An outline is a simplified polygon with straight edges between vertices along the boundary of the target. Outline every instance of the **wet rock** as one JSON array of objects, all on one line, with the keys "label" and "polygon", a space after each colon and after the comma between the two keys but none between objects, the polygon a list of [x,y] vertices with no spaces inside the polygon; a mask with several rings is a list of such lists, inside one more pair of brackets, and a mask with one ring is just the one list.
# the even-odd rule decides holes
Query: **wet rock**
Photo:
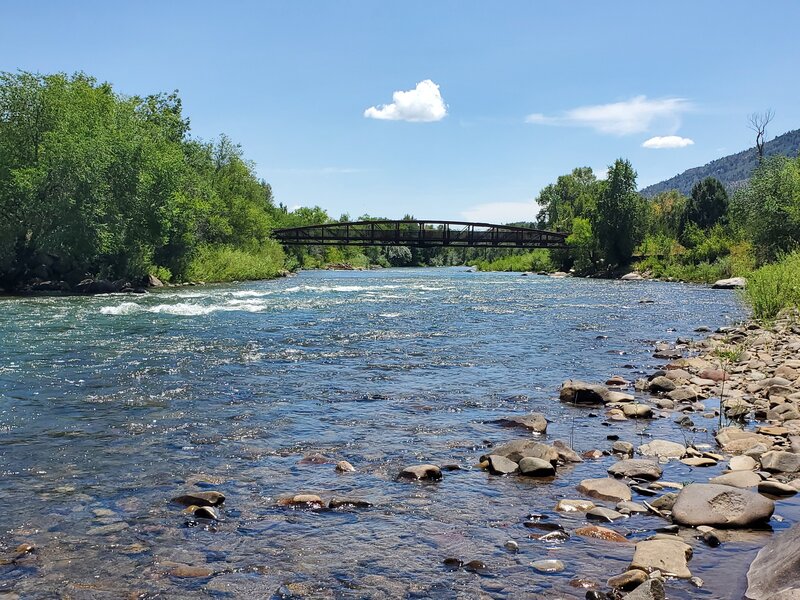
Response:
[{"label": "wet rock", "polygon": [[[528,457],[539,458],[547,461],[556,466],[559,458],[558,451],[553,447],[543,443],[528,439],[523,440],[516,440],[493,449],[491,454],[503,457],[517,463],[523,458]],[[481,461],[488,460],[489,455],[484,455],[480,457]]]},{"label": "wet rock", "polygon": [[611,509],[603,507],[597,507],[587,511],[586,516],[587,520],[612,522],[626,517],[621,513]]},{"label": "wet rock", "polygon": [[745,489],[757,486],[761,481],[761,477],[751,471],[733,471],[710,479],[709,482],[713,484],[724,485]]},{"label": "wet rock", "polygon": [[210,506],[191,506],[183,511],[197,518],[213,520],[221,520],[221,516],[217,508]]},{"label": "wet rock", "polygon": [[649,480],[656,480],[660,478],[662,474],[662,470],[658,463],[651,460],[643,459],[626,459],[618,462],[608,468],[608,473],[615,477],[624,477]]},{"label": "wet rock", "polygon": [[643,404],[626,404],[622,409],[625,416],[629,418],[652,418],[653,414],[653,410],[649,405]]},{"label": "wet rock", "polygon": [[623,600],[665,600],[666,596],[663,581],[657,578],[648,579],[648,580],[623,597]]},{"label": "wet rock", "polygon": [[611,401],[609,398],[610,391],[604,386],[597,384],[592,384],[578,380],[567,380],[562,385],[559,396],[561,402],[576,404],[603,404]]},{"label": "wet rock", "polygon": [[331,464],[335,460],[327,456],[318,452],[314,452],[305,455],[298,463],[302,465],[311,464]]},{"label": "wet rock", "polygon": [[553,443],[553,447],[558,454],[560,461],[564,463],[578,463],[583,462],[583,459],[565,442],[561,440],[555,440]]},{"label": "wet rock", "polygon": [[173,498],[172,502],[188,506],[218,506],[224,503],[226,497],[221,492],[215,491],[209,491],[205,492],[193,492]]},{"label": "wet rock", "polygon": [[213,575],[214,571],[206,567],[185,565],[181,565],[170,569],[170,575],[180,578],[205,578]]},{"label": "wet rock", "polygon": [[596,506],[593,502],[586,500],[581,500],[563,499],[558,501],[554,509],[559,512],[585,512],[594,508]]},{"label": "wet rock", "polygon": [[491,473],[497,475],[505,475],[515,473],[519,470],[519,465],[515,462],[499,455],[492,454],[488,456],[488,461],[489,465],[488,468]]},{"label": "wet rock", "polygon": [[624,441],[615,441],[612,445],[612,452],[625,455],[632,456],[634,452],[634,447],[631,443]]},{"label": "wet rock", "polygon": [[585,479],[581,481],[577,487],[578,491],[588,496],[604,500],[614,501],[631,500],[632,497],[630,488],[622,482],[611,478],[600,478],[598,479]]},{"label": "wet rock", "polygon": [[800,524],[796,524],[788,530],[773,536],[759,552],[747,571],[747,586],[746,597],[751,600],[795,600],[800,597],[800,544]]},{"label": "wet rock", "polygon": [[761,465],[764,470],[772,472],[783,472],[794,473],[800,471],[800,454],[782,451],[768,451],[761,456]]},{"label": "wet rock", "polygon": [[768,521],[774,510],[774,502],[754,492],[725,485],[711,484],[691,484],[681,490],[672,509],[673,522],[687,526],[707,525],[718,527],[746,527]]},{"label": "wet rock", "polygon": [[483,561],[477,560],[471,560],[463,565],[465,570],[475,573],[482,574],[488,573],[489,570],[487,565]]},{"label": "wet rock", "polygon": [[681,459],[686,453],[686,448],[682,445],[678,443],[666,440],[654,440],[646,444],[639,446],[638,451],[644,456],[653,456],[666,459],[673,458]]},{"label": "wet rock", "polygon": [[562,571],[566,568],[562,561],[554,559],[545,559],[543,560],[538,560],[531,563],[531,566],[536,570],[543,573],[557,573]]},{"label": "wet rock", "polygon": [[430,464],[424,464],[420,465],[415,465],[404,468],[398,475],[398,479],[411,480],[438,481],[442,479],[442,474],[441,470],[438,466]]},{"label": "wet rock", "polygon": [[729,469],[732,471],[749,471],[754,469],[759,465],[752,457],[744,455],[739,455],[731,458],[729,462]]},{"label": "wet rock", "polygon": [[689,466],[696,467],[706,467],[715,466],[718,462],[712,458],[702,457],[694,457],[684,458],[680,460],[680,462]]},{"label": "wet rock", "polygon": [[296,495],[280,500],[279,503],[283,506],[289,506],[293,507],[318,509],[323,507],[324,503],[320,496],[313,494],[296,494]]},{"label": "wet rock", "polygon": [[517,426],[525,428],[535,433],[545,433],[547,428],[547,420],[543,414],[534,412],[528,415],[507,417],[495,421],[499,424],[508,427],[512,427]]},{"label": "wet rock", "polygon": [[459,569],[463,566],[463,562],[460,559],[452,557],[448,557],[443,560],[443,563],[445,567],[451,570],[455,570]]},{"label": "wet rock", "polygon": [[523,457],[519,463],[519,470],[522,475],[533,477],[550,477],[555,475],[555,469],[551,463],[542,459],[531,457]]},{"label": "wet rock", "polygon": [[623,514],[640,513],[647,513],[648,509],[643,505],[635,502],[629,501],[622,501],[616,504],[616,510]]},{"label": "wet rock", "polygon": [[651,380],[648,387],[651,392],[656,393],[666,392],[670,392],[676,389],[676,385],[674,381],[664,376],[657,376]]},{"label": "wet rock", "polygon": [[691,547],[676,536],[667,536],[656,539],[643,540],[637,543],[634,550],[634,555],[630,565],[630,569],[640,569],[650,573],[657,570],[665,575],[687,579],[692,576],[688,566],[688,561],[692,555]]},{"label": "wet rock", "polygon": [[791,486],[774,480],[767,480],[759,483],[757,488],[759,493],[777,497],[788,497],[796,494],[798,490]]},{"label": "wet rock", "polygon": [[596,449],[586,451],[582,454],[582,458],[593,460],[597,460],[602,458],[606,455],[603,452],[597,449]]},{"label": "wet rock", "polygon": [[519,551],[519,545],[516,541],[512,540],[507,540],[504,545],[504,547],[507,551],[515,553]]},{"label": "wet rock", "polygon": [[341,497],[339,498],[333,498],[329,501],[328,506],[330,509],[349,508],[367,508],[372,507],[372,503],[364,500],[353,498]]},{"label": "wet rock", "polygon": [[640,569],[633,569],[612,577],[608,579],[607,584],[610,587],[620,589],[624,591],[628,591],[632,590],[649,579],[648,574]]},{"label": "wet rock", "polygon": [[356,470],[354,466],[347,461],[343,460],[337,463],[335,469],[338,472],[342,473],[355,472]]},{"label": "wet rock", "polygon": [[545,534],[532,534],[530,537],[537,540],[547,542],[562,542],[567,540],[571,537],[567,532],[558,530],[556,531],[552,531]]},{"label": "wet rock", "polygon": [[578,528],[574,533],[579,536],[613,542],[628,542],[627,538],[626,538],[617,532],[601,526],[592,525]]}]

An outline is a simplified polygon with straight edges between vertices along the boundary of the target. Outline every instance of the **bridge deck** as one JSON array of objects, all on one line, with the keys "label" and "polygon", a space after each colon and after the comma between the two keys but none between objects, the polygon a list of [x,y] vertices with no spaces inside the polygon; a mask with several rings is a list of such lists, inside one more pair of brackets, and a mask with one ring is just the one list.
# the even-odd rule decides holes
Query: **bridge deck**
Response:
[{"label": "bridge deck", "polygon": [[414,246],[419,247],[457,247],[564,248],[567,234],[523,227],[455,221],[364,221],[360,222],[336,223],[274,230],[272,235],[284,245]]}]

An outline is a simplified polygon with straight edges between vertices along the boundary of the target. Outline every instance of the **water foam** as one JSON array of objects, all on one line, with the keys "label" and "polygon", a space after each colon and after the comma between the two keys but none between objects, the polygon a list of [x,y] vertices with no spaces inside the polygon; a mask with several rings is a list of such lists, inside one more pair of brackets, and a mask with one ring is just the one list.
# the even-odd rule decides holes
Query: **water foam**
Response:
[{"label": "water foam", "polygon": [[100,313],[106,315],[127,315],[136,313],[141,311],[143,307],[137,303],[131,302],[124,302],[116,306],[108,306],[100,308]]}]

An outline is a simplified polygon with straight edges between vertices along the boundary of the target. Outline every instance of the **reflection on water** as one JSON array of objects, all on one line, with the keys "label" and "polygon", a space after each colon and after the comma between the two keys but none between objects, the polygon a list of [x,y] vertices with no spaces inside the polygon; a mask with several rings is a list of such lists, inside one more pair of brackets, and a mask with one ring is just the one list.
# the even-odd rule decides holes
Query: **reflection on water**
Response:
[{"label": "reflection on water", "polygon": [[[144,296],[0,299],[0,556],[12,557],[19,543],[34,542],[38,551],[0,567],[0,588],[31,598],[191,597],[454,598],[485,596],[499,598],[584,597],[570,582],[578,577],[602,582],[628,565],[633,547],[573,538],[560,544],[535,541],[522,523],[530,512],[542,512],[571,529],[581,518],[551,512],[557,497],[576,497],[576,481],[603,473],[613,458],[562,469],[552,484],[493,477],[473,467],[488,441],[501,442],[523,434],[490,423],[501,416],[539,409],[551,419],[548,438],[571,440],[579,451],[607,447],[609,432],[636,443],[651,435],[676,436],[666,420],[599,427],[600,420],[555,401],[561,380],[571,377],[603,380],[616,373],[631,379],[657,366],[650,342],[689,335],[700,325],[719,326],[744,314],[732,293],[674,284],[577,280],[466,272],[463,268],[366,272],[308,272],[287,280],[236,285],[169,289]],[[697,548],[690,568],[707,582],[701,592],[682,582],[669,585],[674,597],[741,598],[745,565],[768,533],[753,533],[717,549]],[[167,500],[187,490],[222,489],[227,497],[220,524],[187,527],[185,515]],[[302,492],[367,499],[374,508],[312,512],[276,506],[279,497]],[[394,481],[402,466],[420,462],[461,465],[436,484],[418,485]],[[639,515],[613,527],[634,538],[647,536],[661,521]],[[483,561],[489,567],[484,574],[447,570],[441,563],[447,557]],[[541,558],[561,558],[568,568],[558,575],[538,574],[528,565]],[[684,464],[667,465],[664,478],[684,482],[698,475]],[[344,458],[359,472],[339,475],[333,465]],[[791,522],[795,505],[782,501],[778,511]],[[521,552],[512,555],[502,547],[507,539],[518,540]],[[185,578],[180,564],[205,568]],[[333,462],[302,461],[316,451]],[[710,441],[708,434],[693,434],[697,443]]]}]

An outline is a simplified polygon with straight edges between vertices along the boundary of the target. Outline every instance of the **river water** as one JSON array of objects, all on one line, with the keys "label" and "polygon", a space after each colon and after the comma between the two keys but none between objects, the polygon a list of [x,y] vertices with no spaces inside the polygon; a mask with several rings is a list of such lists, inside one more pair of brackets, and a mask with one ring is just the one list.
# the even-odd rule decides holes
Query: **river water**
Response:
[{"label": "river water", "polygon": [[[651,436],[677,439],[671,418],[601,425],[603,419],[557,402],[559,384],[569,377],[602,382],[615,373],[632,380],[662,364],[651,357],[654,342],[688,336],[700,325],[721,326],[747,314],[734,293],[680,284],[562,279],[451,268],[309,273],[276,281],[166,289],[143,296],[0,298],[0,555],[11,559],[19,543],[35,543],[36,551],[0,567],[0,591],[13,591],[23,598],[294,598],[583,598],[576,579],[599,581],[626,569],[634,545],[571,538],[562,544],[537,541],[523,523],[532,511],[572,529],[582,520],[552,512],[557,498],[580,498],[573,486],[582,478],[603,476],[613,457],[564,468],[551,483],[492,476],[474,467],[489,445],[525,436],[526,432],[501,427],[492,420],[537,409],[551,419],[546,440],[563,439],[580,451],[609,448],[612,433],[637,445]],[[769,533],[754,531],[713,551],[697,542],[690,568],[707,583],[699,590],[684,582],[669,582],[671,598],[742,598],[746,566]],[[186,491],[221,490],[227,495],[221,523],[192,525],[170,499]],[[329,511],[294,510],[277,505],[281,497],[302,492],[362,498],[373,508]],[[419,484],[394,480],[402,466],[424,462],[461,465],[437,483]],[[635,541],[665,523],[654,517],[636,516],[611,526]],[[722,469],[696,470],[676,462],[665,467],[664,480],[703,480]],[[555,575],[538,574],[529,564],[540,558],[561,558],[567,570]],[[485,573],[446,569],[443,559],[483,560]],[[174,574],[177,565],[205,566],[210,576],[182,578]],[[349,460],[358,472],[337,474],[334,462]],[[512,554],[502,547],[509,538],[518,541],[521,551]],[[791,516],[795,503],[781,502],[777,512]],[[695,433],[689,441],[709,443],[711,434]],[[315,452],[333,461],[305,460]]]}]

